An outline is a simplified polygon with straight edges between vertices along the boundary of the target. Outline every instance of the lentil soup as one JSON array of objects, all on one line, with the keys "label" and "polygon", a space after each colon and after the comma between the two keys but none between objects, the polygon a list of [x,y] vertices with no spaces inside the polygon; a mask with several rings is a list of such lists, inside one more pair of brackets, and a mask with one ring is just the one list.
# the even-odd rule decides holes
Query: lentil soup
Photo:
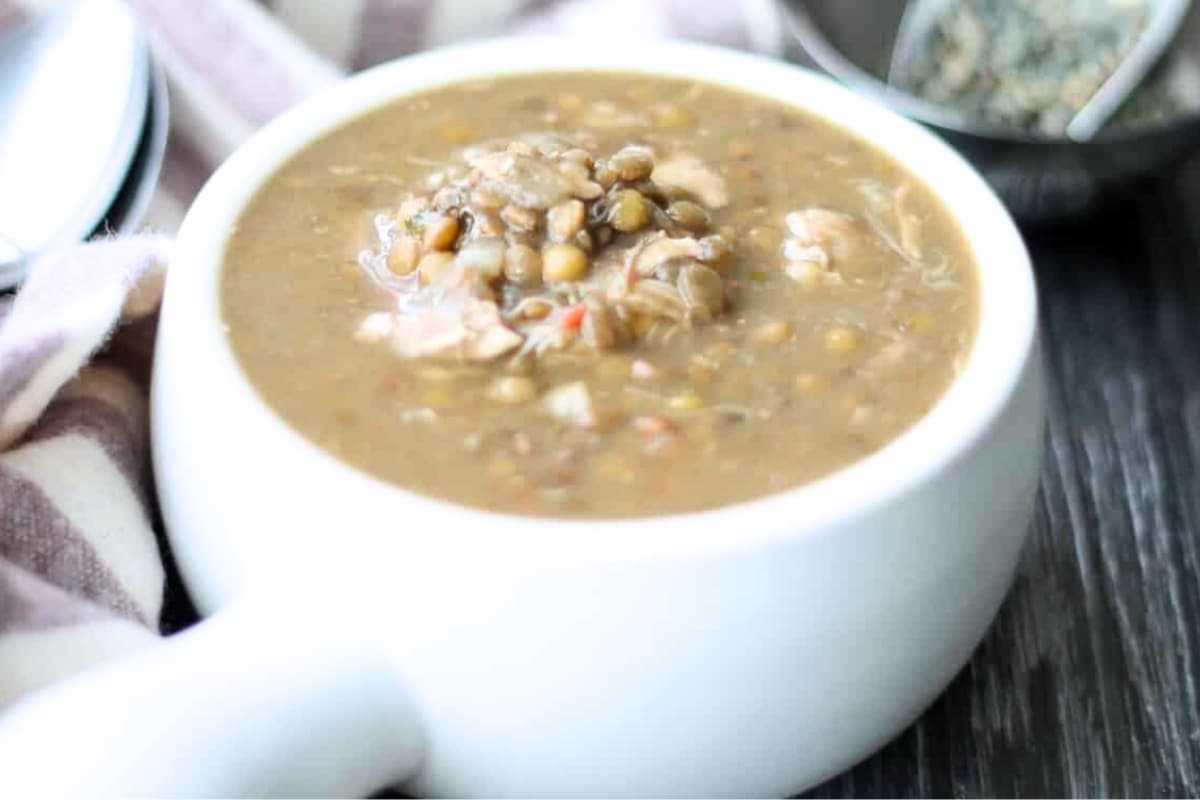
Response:
[{"label": "lentil soup", "polygon": [[427,495],[492,511],[569,517],[621,517],[697,511],[779,492],[819,478],[882,447],[927,413],[951,383],[969,354],[978,315],[977,278],[970,250],[941,201],[890,157],[818,117],[769,99],[705,83],[621,73],[563,72],[468,82],[410,96],[368,113],[308,146],[272,176],[245,208],[227,243],[221,285],[222,312],[237,359],[264,400],[299,432],[339,459],[385,480]]}]

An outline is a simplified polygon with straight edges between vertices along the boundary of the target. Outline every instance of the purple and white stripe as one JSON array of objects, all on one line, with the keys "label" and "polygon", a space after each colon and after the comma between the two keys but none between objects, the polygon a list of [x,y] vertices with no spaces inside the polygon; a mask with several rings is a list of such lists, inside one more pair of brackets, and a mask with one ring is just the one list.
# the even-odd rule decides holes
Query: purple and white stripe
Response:
[{"label": "purple and white stripe", "polygon": [[0,0],[0,33],[17,24],[24,20],[26,15],[22,7],[13,3],[12,0]]}]

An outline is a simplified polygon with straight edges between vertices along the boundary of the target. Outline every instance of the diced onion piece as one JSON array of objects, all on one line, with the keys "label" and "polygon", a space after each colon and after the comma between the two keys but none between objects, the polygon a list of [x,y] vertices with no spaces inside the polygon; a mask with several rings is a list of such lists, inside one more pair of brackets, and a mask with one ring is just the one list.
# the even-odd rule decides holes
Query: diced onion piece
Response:
[{"label": "diced onion piece", "polygon": [[355,338],[361,341],[370,342],[377,342],[382,341],[390,336],[394,327],[394,315],[387,312],[374,312],[363,319],[355,333]]},{"label": "diced onion piece", "polygon": [[830,259],[826,250],[818,245],[806,245],[795,239],[790,239],[783,245],[783,256],[789,262],[805,262],[813,264],[823,269],[829,267]]},{"label": "diced onion piece", "polygon": [[543,400],[546,409],[555,418],[566,423],[580,427],[594,427],[597,422],[597,416],[590,392],[584,382],[578,381],[558,386],[546,393]]},{"label": "diced onion piece", "polygon": [[501,239],[493,237],[484,237],[469,242],[459,250],[455,257],[455,261],[465,269],[475,271],[487,278],[494,278],[499,276],[503,270],[506,247],[505,242]]}]

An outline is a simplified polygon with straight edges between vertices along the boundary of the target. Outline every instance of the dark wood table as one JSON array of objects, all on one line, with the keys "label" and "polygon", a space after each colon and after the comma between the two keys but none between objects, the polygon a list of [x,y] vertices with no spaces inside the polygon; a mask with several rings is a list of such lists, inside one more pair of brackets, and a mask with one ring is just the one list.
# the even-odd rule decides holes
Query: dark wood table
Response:
[{"label": "dark wood table", "polygon": [[1108,208],[1079,223],[1026,232],[1039,277],[1049,384],[1049,428],[1041,494],[1016,584],[972,661],[921,719],[879,754],[808,794],[814,797],[1200,796],[1200,350],[1200,160],[1171,177],[1132,188]]},{"label": "dark wood table", "polygon": [[[994,625],[967,668],[918,722],[877,755],[808,794],[813,797],[1199,796],[1200,792],[1200,513],[1200,165],[1199,161],[1172,177],[1132,188],[1107,209],[1078,223],[1026,232],[1038,271],[1049,382],[1049,433],[1040,500],[1019,576]],[[173,575],[166,616],[167,629],[178,629],[194,617]]]}]

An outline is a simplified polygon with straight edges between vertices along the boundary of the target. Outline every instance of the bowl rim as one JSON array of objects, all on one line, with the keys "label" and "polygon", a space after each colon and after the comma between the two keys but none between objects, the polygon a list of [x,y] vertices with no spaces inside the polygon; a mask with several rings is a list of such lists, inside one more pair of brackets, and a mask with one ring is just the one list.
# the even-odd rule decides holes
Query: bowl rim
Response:
[{"label": "bowl rim", "polygon": [[[403,506],[413,529],[447,531],[494,551],[494,541],[527,555],[532,547],[582,557],[599,553],[634,557],[740,549],[775,540],[819,535],[866,516],[944,476],[998,423],[1036,353],[1037,297],[1029,255],[1011,216],[981,176],[954,150],[920,125],[855,95],[829,78],[785,62],[707,45],[660,40],[641,48],[617,50],[589,40],[522,35],[439,48],[378,66],[323,91],[277,118],[240,147],[206,183],[182,223],[166,284],[163,313],[166,323],[186,335],[173,335],[171,356],[217,371],[204,377],[208,385],[222,386],[230,404],[245,415],[238,423],[282,449],[279,461],[304,461],[334,485]],[[691,78],[773,98],[813,113],[887,153],[930,188],[953,215],[976,258],[981,308],[974,343],[958,377],[930,410],[902,434],[877,451],[811,483],[758,498],[705,511],[625,518],[587,519],[524,516],[476,509],[414,493],[341,462],[289,426],[260,396],[231,351],[220,312],[219,281],[227,233],[258,187],[294,154],[320,136],[396,98],[457,82],[531,73],[566,71],[612,71]],[[155,369],[154,430],[173,423],[159,401],[161,369]]]},{"label": "bowl rim", "polygon": [[845,56],[829,39],[804,5],[803,0],[780,3],[785,35],[822,71],[859,94],[919,121],[954,134],[973,136],[988,140],[1026,146],[1055,147],[1075,147],[1116,146],[1138,142],[1160,136],[1176,134],[1193,127],[1200,119],[1200,111],[1190,111],[1162,124],[1104,130],[1089,141],[1077,141],[1068,137],[1040,136],[1020,128],[976,120],[949,107],[928,101],[890,85]]}]

